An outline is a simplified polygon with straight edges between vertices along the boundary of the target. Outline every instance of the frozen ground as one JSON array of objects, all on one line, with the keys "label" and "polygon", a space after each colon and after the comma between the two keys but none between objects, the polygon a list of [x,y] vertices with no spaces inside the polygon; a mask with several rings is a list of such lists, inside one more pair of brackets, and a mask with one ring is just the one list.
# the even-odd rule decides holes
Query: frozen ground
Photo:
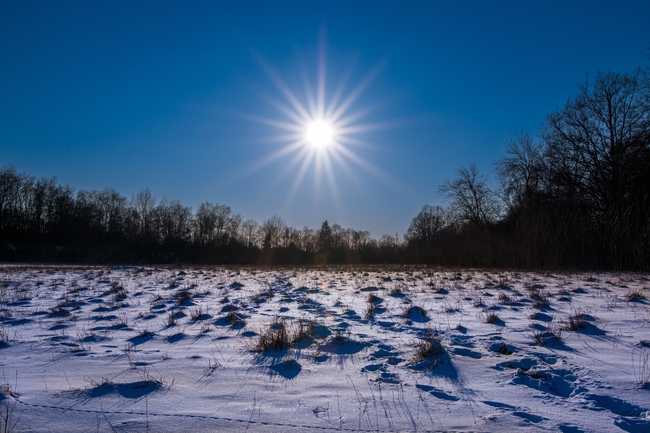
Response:
[{"label": "frozen ground", "polygon": [[4,265],[0,270],[0,409],[16,424],[15,431],[58,432],[285,431],[473,431],[650,432],[650,278],[641,274],[548,274],[393,267],[324,269],[27,267]]}]

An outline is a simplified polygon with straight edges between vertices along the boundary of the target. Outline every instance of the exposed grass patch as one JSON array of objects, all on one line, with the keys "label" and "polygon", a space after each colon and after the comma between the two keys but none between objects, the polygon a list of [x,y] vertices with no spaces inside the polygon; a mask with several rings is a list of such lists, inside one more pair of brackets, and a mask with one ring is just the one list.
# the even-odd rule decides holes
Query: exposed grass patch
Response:
[{"label": "exposed grass patch", "polygon": [[292,344],[294,344],[306,341],[313,341],[316,337],[314,331],[317,325],[316,321],[310,320],[306,321],[300,321],[297,326],[295,330],[292,332],[291,339]]},{"label": "exposed grass patch", "polygon": [[504,292],[500,292],[498,296],[498,299],[500,303],[504,304],[508,304],[512,303],[512,299]]},{"label": "exposed grass patch", "polygon": [[632,302],[645,300],[645,296],[641,290],[639,289],[635,289],[637,290],[632,290],[628,291],[625,295],[625,297],[628,302]]},{"label": "exposed grass patch", "polygon": [[282,351],[287,349],[291,346],[292,342],[285,319],[276,319],[265,329],[260,331],[257,336],[252,350],[256,352],[261,352]]},{"label": "exposed grass patch", "polygon": [[565,323],[561,328],[564,330],[567,330],[575,332],[581,329],[585,329],[589,321],[592,317],[588,314],[584,312],[580,311],[573,311]]},{"label": "exposed grass patch", "polygon": [[0,348],[11,341],[9,337],[9,336],[3,326],[1,329],[0,327]]},{"label": "exposed grass patch", "polygon": [[58,304],[58,305],[49,309],[49,312],[50,316],[55,317],[66,317],[70,315],[70,311],[64,307],[64,304]]},{"label": "exposed grass patch", "polygon": [[242,327],[246,325],[246,322],[244,318],[238,314],[235,310],[230,310],[227,314],[224,319],[226,323],[228,323],[233,327],[241,326]]},{"label": "exposed grass patch", "polygon": [[198,308],[191,311],[190,313],[190,317],[192,321],[198,321],[203,319],[204,317],[204,313],[201,306],[198,307]]},{"label": "exposed grass patch", "polygon": [[549,345],[555,343],[563,343],[562,329],[552,324],[549,324],[545,331],[537,331],[533,332],[533,338],[535,345]]},{"label": "exposed grass patch", "polygon": [[536,289],[532,289],[528,292],[530,297],[533,302],[533,308],[541,310],[550,307],[549,296],[549,292]]},{"label": "exposed grass patch", "polygon": [[176,298],[176,302],[178,305],[182,305],[183,303],[188,302],[193,300],[193,297],[189,289],[185,288],[183,288],[177,292],[175,296]]},{"label": "exposed grass patch", "polygon": [[146,328],[142,328],[137,335],[137,338],[141,338],[142,339],[151,337],[155,335],[155,333]]},{"label": "exposed grass patch", "polygon": [[416,350],[413,358],[413,362],[420,362],[432,359],[440,356],[444,354],[445,350],[442,344],[440,339],[434,332],[430,331],[426,337],[416,346]]},{"label": "exposed grass patch", "polygon": [[513,353],[504,342],[502,342],[499,347],[499,348],[498,352],[504,355],[510,355]]},{"label": "exposed grass patch", "polygon": [[370,303],[364,313],[364,318],[366,319],[370,319],[374,318],[375,314],[375,305],[371,303]]},{"label": "exposed grass patch", "polygon": [[2,398],[0,400],[0,432],[5,433],[11,433],[15,431],[21,417],[22,412],[16,414],[17,400],[15,399],[17,396],[9,384],[0,384],[0,394]]},{"label": "exposed grass patch", "polygon": [[407,317],[409,317],[415,315],[419,315],[425,317],[427,317],[427,311],[422,308],[418,306],[411,306],[406,309],[402,314],[402,316]]},{"label": "exposed grass patch", "polygon": [[379,301],[380,299],[379,297],[372,293],[368,295],[367,301],[368,303],[373,304]]}]

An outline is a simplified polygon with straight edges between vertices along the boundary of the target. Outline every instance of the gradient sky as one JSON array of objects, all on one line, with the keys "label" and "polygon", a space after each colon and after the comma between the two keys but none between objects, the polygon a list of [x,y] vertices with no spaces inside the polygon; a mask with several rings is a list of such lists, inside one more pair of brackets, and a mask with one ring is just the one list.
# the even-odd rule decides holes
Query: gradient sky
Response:
[{"label": "gradient sky", "polygon": [[[38,176],[54,176],[77,190],[113,187],[127,197],[147,186],[159,198],[177,199],[194,209],[203,201],[229,205],[234,211],[260,222],[278,213],[289,225],[319,227],[323,220],[370,232],[373,236],[402,233],[424,204],[443,204],[436,187],[472,161],[487,172],[504,150],[506,141],[521,131],[536,132],[548,113],[561,107],[590,73],[607,70],[626,72],[650,63],[643,54],[650,46],[650,1],[424,1],[420,2],[342,1],[247,2],[1,1],[0,6],[0,165],[13,164],[19,171]],[[331,102],[338,88],[341,102],[356,94],[342,116],[358,127],[345,147],[357,157],[332,160],[329,175],[311,162],[301,179],[297,150],[269,160],[291,142],[276,122],[293,122],[280,107],[291,107],[287,94],[306,107],[310,92],[317,93],[319,70],[325,72],[325,102]]]}]

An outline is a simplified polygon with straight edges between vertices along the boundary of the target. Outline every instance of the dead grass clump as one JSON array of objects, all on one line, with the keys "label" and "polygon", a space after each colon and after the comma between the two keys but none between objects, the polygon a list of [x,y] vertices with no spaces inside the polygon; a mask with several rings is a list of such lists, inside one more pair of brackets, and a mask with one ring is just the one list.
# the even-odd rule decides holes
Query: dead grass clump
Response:
[{"label": "dead grass clump", "polygon": [[645,295],[643,293],[640,289],[635,289],[637,290],[632,290],[628,291],[625,295],[625,297],[629,303],[630,302],[641,301],[645,299]]},{"label": "dead grass clump", "polygon": [[50,316],[55,317],[66,317],[70,315],[70,311],[67,309],[61,304],[49,309]]},{"label": "dead grass clump", "polygon": [[188,301],[192,301],[193,297],[190,291],[186,288],[180,290],[175,294],[177,304],[180,305]]},{"label": "dead grass clump", "polygon": [[0,394],[2,397],[0,400],[0,432],[5,433],[9,433],[14,432],[21,418],[22,412],[20,412],[16,415],[17,400],[16,399],[17,395],[12,391],[11,386],[3,383],[0,387]]},{"label": "dead grass clump", "polygon": [[504,292],[500,292],[498,296],[498,299],[500,303],[504,304],[508,304],[512,303],[512,301],[510,297]]},{"label": "dead grass clump", "polygon": [[190,312],[190,317],[192,321],[198,321],[204,319],[204,313],[202,309],[203,308],[199,306],[199,308],[195,309]]},{"label": "dead grass clump", "polygon": [[141,329],[137,335],[137,338],[142,338],[140,339],[151,337],[155,335],[156,334],[147,328],[143,328],[142,331]]},{"label": "dead grass clump", "polygon": [[575,332],[581,329],[586,329],[588,322],[591,318],[591,316],[583,312],[578,311],[574,311],[572,315],[569,316],[567,321],[562,327],[562,329],[571,331]]},{"label": "dead grass clump", "polygon": [[109,291],[104,292],[104,294],[113,294],[114,296],[114,300],[116,303],[122,301],[127,298],[127,291],[121,284],[117,282],[113,282],[111,285],[111,289],[107,290]]},{"label": "dead grass clump", "polygon": [[549,323],[545,331],[535,331],[533,334],[533,338],[536,345],[547,345],[555,343],[561,343],[564,341],[562,335],[562,329]]},{"label": "dead grass clump", "polygon": [[420,307],[416,306],[411,306],[406,309],[402,314],[403,317],[409,317],[415,315],[419,315],[425,317],[427,317],[427,311]]},{"label": "dead grass clump", "polygon": [[339,329],[335,332],[337,333],[329,339],[329,342],[334,345],[339,345],[339,346],[344,344],[348,341],[350,340],[350,332],[348,331],[346,332]]},{"label": "dead grass clump", "polygon": [[510,355],[513,353],[504,342],[502,342],[499,347],[498,353],[505,355]]},{"label": "dead grass clump", "polygon": [[364,318],[366,319],[370,319],[374,318],[375,314],[375,305],[371,303],[369,303],[368,307],[364,313]]},{"label": "dead grass clump", "polygon": [[287,327],[286,321],[283,319],[279,319],[270,324],[268,328],[259,332],[253,347],[253,351],[259,352],[282,351],[288,349],[291,345],[291,339]]},{"label": "dead grass clump", "polygon": [[316,321],[310,320],[305,321],[300,321],[297,326],[294,330],[291,337],[291,342],[294,344],[299,343],[305,341],[313,341],[316,337],[314,331],[317,325]]},{"label": "dead grass clump", "polygon": [[486,323],[490,324],[494,324],[499,323],[501,319],[499,317],[496,313],[490,313],[486,318]]},{"label": "dead grass clump", "polygon": [[1,329],[0,327],[0,348],[11,341],[8,334],[7,333],[4,328],[3,326]]},{"label": "dead grass clump", "polygon": [[533,302],[533,307],[540,310],[550,307],[549,297],[549,293],[545,291],[541,291],[537,289],[531,289],[529,293],[530,298]]},{"label": "dead grass clump", "polygon": [[369,304],[373,304],[379,301],[381,299],[374,294],[372,293],[370,294],[369,295],[367,301]]},{"label": "dead grass clump", "polygon": [[119,293],[120,292],[126,292],[126,291],[122,285],[118,282],[115,281],[111,283],[111,288],[108,290],[102,293],[102,296]]},{"label": "dead grass clump", "polygon": [[443,355],[445,352],[444,348],[439,337],[431,332],[417,345],[415,354],[413,360],[415,362],[419,362],[427,360]]}]

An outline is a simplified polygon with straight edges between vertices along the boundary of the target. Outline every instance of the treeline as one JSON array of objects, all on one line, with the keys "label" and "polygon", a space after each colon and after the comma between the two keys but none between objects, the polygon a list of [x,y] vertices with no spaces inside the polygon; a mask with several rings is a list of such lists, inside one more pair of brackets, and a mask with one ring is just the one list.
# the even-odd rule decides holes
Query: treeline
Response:
[{"label": "treeline", "polygon": [[495,162],[493,176],[480,173],[473,164],[459,170],[457,177],[439,186],[439,192],[449,200],[446,207],[425,207],[413,220],[405,237],[408,243],[406,259],[413,262],[499,267],[649,270],[650,266],[650,69],[639,69],[631,73],[600,73],[580,87],[578,93],[559,110],[549,115],[536,136],[522,133],[509,143],[505,155]]},{"label": "treeline", "polygon": [[0,261],[99,263],[179,263],[224,264],[300,264],[323,263],[393,263],[402,261],[403,249],[397,237],[385,236],[378,240],[371,238],[369,232],[343,228],[337,224],[330,225],[326,220],[318,231],[307,227],[300,229],[289,226],[277,215],[259,224],[251,219],[246,220],[226,205],[202,203],[195,212],[178,201],[157,200],[147,187],[128,199],[110,187],[101,191],[75,191],[70,187],[59,184],[55,178],[36,178],[9,166],[0,169]]},{"label": "treeline", "polygon": [[561,109],[549,115],[536,136],[524,133],[510,140],[505,155],[495,162],[493,174],[480,173],[473,164],[458,170],[458,176],[439,185],[438,191],[447,199],[447,206],[425,206],[413,220],[403,239],[387,235],[374,240],[367,231],[348,229],[325,221],[319,229],[290,227],[278,215],[260,223],[245,219],[225,205],[202,203],[195,212],[178,201],[157,200],[147,188],[128,199],[109,187],[102,191],[75,191],[51,178],[39,178],[18,172],[11,166],[0,169],[0,261],[44,261],[90,263],[308,264],[341,263],[416,263],[458,266],[610,270],[650,270],[650,69],[639,69],[631,73],[598,73],[593,81],[587,81]]}]

